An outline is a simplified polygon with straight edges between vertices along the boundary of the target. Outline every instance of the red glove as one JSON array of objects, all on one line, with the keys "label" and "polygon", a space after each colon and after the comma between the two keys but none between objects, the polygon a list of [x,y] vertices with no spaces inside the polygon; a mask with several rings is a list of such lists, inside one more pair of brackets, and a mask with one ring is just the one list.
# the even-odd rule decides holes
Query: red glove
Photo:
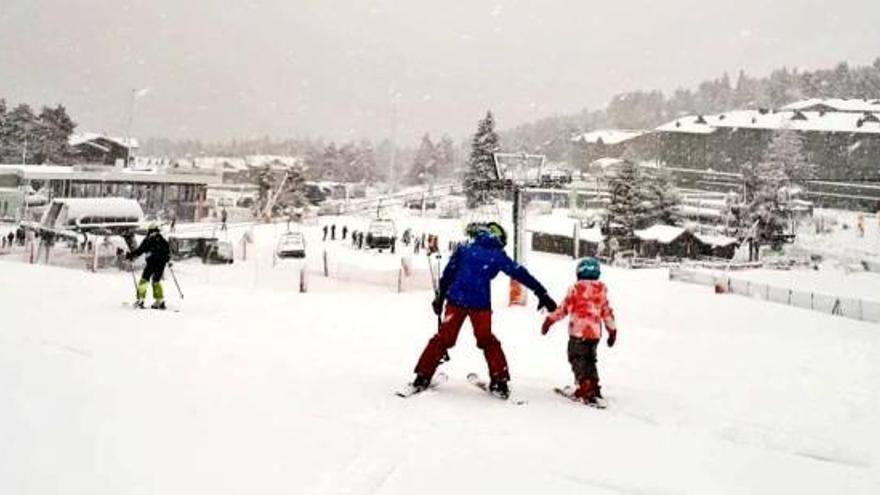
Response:
[{"label": "red glove", "polygon": [[609,330],[608,333],[609,333],[608,337],[607,342],[608,347],[613,347],[616,341],[616,337],[617,331],[615,330]]},{"label": "red glove", "polygon": [[542,325],[541,330],[542,335],[546,335],[549,331],[554,322],[548,317],[544,321]]}]

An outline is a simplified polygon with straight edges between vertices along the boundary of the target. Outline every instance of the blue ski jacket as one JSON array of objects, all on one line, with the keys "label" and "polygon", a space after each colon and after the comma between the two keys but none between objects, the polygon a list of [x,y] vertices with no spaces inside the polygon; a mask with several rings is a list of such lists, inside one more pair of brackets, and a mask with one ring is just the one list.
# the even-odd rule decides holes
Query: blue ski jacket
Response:
[{"label": "blue ski jacket", "polygon": [[471,241],[455,250],[444,270],[439,285],[439,296],[455,306],[468,309],[491,309],[491,282],[499,272],[503,272],[527,287],[537,295],[546,294],[546,290],[524,267],[513,260],[506,254],[500,241],[487,232],[481,232]]}]

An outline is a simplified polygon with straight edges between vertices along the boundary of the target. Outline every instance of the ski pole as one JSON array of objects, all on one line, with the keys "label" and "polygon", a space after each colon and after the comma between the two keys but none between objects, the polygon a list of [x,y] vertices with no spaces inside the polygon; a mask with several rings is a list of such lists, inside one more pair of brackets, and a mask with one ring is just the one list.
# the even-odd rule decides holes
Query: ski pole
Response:
[{"label": "ski pole", "polygon": [[137,280],[134,272],[134,268],[133,263],[130,263],[129,270],[129,271],[131,275],[134,287],[137,293]]},{"label": "ski pole", "polygon": [[168,268],[171,275],[181,299],[184,299],[184,295],[182,292],[176,276],[173,269],[171,265],[169,263]]}]

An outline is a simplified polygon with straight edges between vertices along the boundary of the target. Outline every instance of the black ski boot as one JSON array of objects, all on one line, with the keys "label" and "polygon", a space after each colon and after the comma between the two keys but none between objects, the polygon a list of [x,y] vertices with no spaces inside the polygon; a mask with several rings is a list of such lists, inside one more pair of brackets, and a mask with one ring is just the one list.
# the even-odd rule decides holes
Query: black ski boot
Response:
[{"label": "black ski boot", "polygon": [[420,391],[427,389],[430,385],[431,380],[429,378],[419,375],[418,374],[412,384],[413,389]]},{"label": "black ski boot", "polygon": [[164,301],[165,300],[161,301],[155,301],[151,306],[152,309],[156,309],[163,310],[167,309],[167,307]]},{"label": "black ski boot", "polygon": [[495,380],[493,379],[490,383],[489,388],[489,392],[498,397],[505,399],[509,398],[510,392],[506,381],[502,380]]},{"label": "black ski boot", "polygon": [[134,304],[133,302],[133,307],[137,309],[143,309],[145,308],[144,301],[142,300],[136,300]]}]

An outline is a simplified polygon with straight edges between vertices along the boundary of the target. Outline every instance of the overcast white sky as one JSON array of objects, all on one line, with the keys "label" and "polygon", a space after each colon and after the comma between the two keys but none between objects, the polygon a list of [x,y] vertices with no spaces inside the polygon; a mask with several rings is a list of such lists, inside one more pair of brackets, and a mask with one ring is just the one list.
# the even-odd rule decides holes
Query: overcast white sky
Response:
[{"label": "overcast white sky", "polygon": [[614,93],[636,89],[672,89],[743,68],[752,75],[764,75],[777,66],[824,68],[842,60],[861,66],[880,56],[880,0],[607,0],[492,0],[0,0],[0,95],[10,103],[65,104],[82,129],[124,134],[131,88],[150,88],[150,93],[138,100],[134,135],[215,139],[259,136],[322,136],[334,139],[387,137],[390,133],[393,93],[397,93],[399,139],[412,140],[425,131],[464,137],[487,108],[494,110],[502,128],[545,116],[603,106]]}]

